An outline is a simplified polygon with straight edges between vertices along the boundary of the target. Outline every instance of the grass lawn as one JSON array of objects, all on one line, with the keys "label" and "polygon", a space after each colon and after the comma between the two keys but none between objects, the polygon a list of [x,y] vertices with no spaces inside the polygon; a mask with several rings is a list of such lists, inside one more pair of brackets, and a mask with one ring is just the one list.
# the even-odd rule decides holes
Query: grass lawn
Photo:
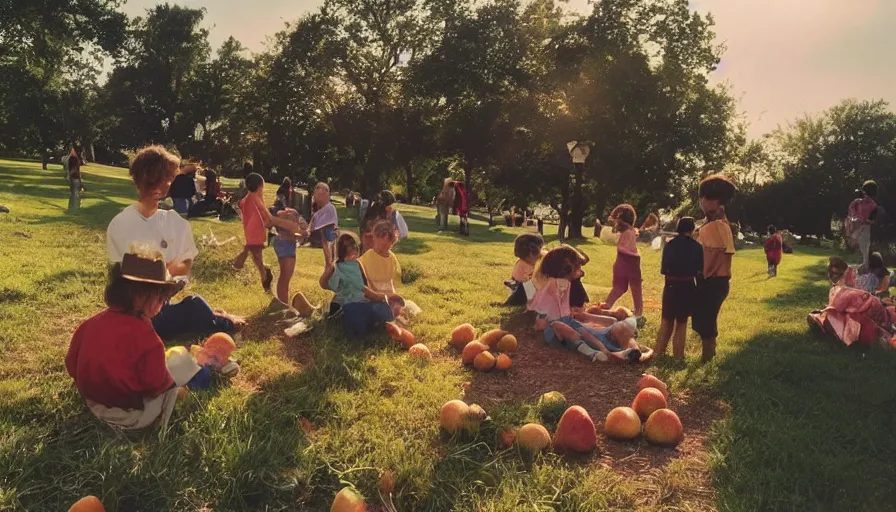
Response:
[{"label": "grass lawn", "polygon": [[[826,302],[825,253],[807,249],[785,257],[777,279],[767,281],[762,251],[744,249],[735,258],[732,293],[722,313],[719,358],[708,366],[697,365],[698,341],[692,335],[686,364],[659,357],[649,369],[671,384],[672,408],[681,411],[689,438],[677,451],[601,440],[597,454],[571,459],[547,453],[532,460],[496,444],[496,432],[534,418],[533,406],[540,393],[556,389],[587,408],[598,425],[609,408],[630,403],[641,368],[586,363],[574,353],[544,349],[519,311],[498,306],[513,263],[512,240],[520,230],[494,229],[474,222],[470,238],[436,234],[431,208],[403,207],[413,235],[395,249],[404,268],[403,294],[424,308],[411,330],[436,356],[430,364],[418,364],[383,336],[363,344],[344,339],[339,328],[318,323],[310,334],[288,340],[279,329],[256,322],[238,340],[242,372],[231,384],[192,394],[177,407],[166,443],[153,433],[123,435],[99,424],[87,413],[64,368],[63,357],[77,323],[101,310],[106,267],[105,226],[134,196],[125,170],[91,165],[84,169],[87,192],[79,214],[67,215],[67,186],[57,165],[44,172],[37,163],[0,160],[0,202],[11,209],[0,221],[0,510],[57,511],[89,493],[100,497],[110,511],[165,510],[327,510],[335,493],[349,482],[378,506],[376,483],[379,470],[394,470],[398,510],[514,511],[557,510],[892,510],[896,497],[896,356],[878,348],[864,355],[808,335],[805,314]],[[195,236],[213,232],[220,241],[235,235],[239,240],[219,248],[201,248],[190,290],[205,297],[213,306],[250,317],[269,304],[252,267],[232,272],[228,264],[242,242],[240,223],[205,219],[192,221]],[[522,345],[508,374],[474,375],[445,344],[453,327],[468,320],[482,330],[503,326],[518,334]],[[465,394],[478,400],[495,420],[474,439],[452,440],[439,436],[438,419],[440,404]],[[592,257],[585,279],[593,300],[602,299],[609,289],[614,248],[590,240],[579,245]],[[659,321],[659,255],[642,246],[648,325],[640,336],[651,347]],[[302,290],[316,303],[328,297],[316,284],[324,263],[320,250],[300,249],[292,291]],[[340,210],[342,227],[355,226],[351,212]],[[539,368],[549,368],[557,378],[539,379]],[[273,250],[264,256],[276,268]]]}]

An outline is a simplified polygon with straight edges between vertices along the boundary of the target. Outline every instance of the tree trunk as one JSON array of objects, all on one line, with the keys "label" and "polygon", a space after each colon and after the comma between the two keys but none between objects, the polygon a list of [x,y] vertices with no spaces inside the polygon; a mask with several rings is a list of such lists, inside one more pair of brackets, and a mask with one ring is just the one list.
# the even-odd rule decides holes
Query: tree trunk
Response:
[{"label": "tree trunk", "polygon": [[43,151],[41,157],[42,169],[47,171],[49,159],[49,156],[46,151]]},{"label": "tree trunk", "polygon": [[412,164],[406,164],[406,202],[409,204],[413,204],[414,192],[414,185],[413,168]]},{"label": "tree trunk", "polygon": [[579,239],[583,238],[582,231],[583,213],[583,201],[582,197],[583,177],[583,172],[584,164],[574,164],[575,178],[574,187],[572,193],[572,197],[569,220],[569,239]]},{"label": "tree trunk", "polygon": [[464,161],[464,182],[465,188],[468,204],[468,209],[471,210],[473,206],[472,201],[472,164],[465,156]]}]

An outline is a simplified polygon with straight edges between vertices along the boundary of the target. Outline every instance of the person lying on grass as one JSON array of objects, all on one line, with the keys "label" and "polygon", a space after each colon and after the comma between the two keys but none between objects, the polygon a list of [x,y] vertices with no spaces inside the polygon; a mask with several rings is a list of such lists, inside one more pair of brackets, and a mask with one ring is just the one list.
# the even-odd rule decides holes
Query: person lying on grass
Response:
[{"label": "person lying on grass", "polygon": [[[149,146],[140,150],[131,162],[129,173],[138,193],[138,202],[124,209],[112,219],[107,230],[107,251],[111,264],[120,263],[132,244],[149,242],[162,254],[170,275],[186,279],[191,273],[194,261],[199,252],[194,241],[190,223],[176,212],[159,210],[159,201],[167,196],[171,184],[179,169],[180,160],[160,146]],[[203,298],[193,294],[176,303],[166,303],[152,321],[156,333],[164,340],[186,334],[209,334],[217,332],[232,332],[245,323],[244,319],[230,315],[220,310],[213,310]]]},{"label": "person lying on grass", "polygon": [[182,286],[172,280],[167,272],[161,253],[139,248],[135,252],[124,254],[122,262],[112,265],[105,293],[106,309],[81,324],[74,333],[65,360],[66,368],[91,412],[100,420],[127,429],[137,429],[157,424],[166,425],[178,398],[174,379],[166,366],[165,347],[153,328],[151,320],[158,314],[166,303]]},{"label": "person lying on grass", "polygon": [[368,286],[368,280],[363,267],[359,262],[359,248],[357,239],[350,233],[343,233],[335,240],[336,259],[334,263],[332,253],[326,245],[323,248],[325,259],[325,268],[319,282],[321,288],[335,292],[329,313],[332,317],[341,310],[343,314],[343,323],[350,336],[363,337],[385,324],[394,320],[393,310],[389,303],[400,298],[393,293],[375,291]]},{"label": "person lying on grass", "polygon": [[544,341],[550,345],[558,343],[570,350],[576,351],[596,361],[608,361],[612,352],[595,336],[594,329],[590,328],[573,318],[570,303],[570,295],[572,288],[572,282],[581,277],[581,255],[569,246],[561,246],[550,250],[544,257],[538,270],[539,278],[543,283],[528,306],[529,310],[534,311],[545,326],[544,333]]}]

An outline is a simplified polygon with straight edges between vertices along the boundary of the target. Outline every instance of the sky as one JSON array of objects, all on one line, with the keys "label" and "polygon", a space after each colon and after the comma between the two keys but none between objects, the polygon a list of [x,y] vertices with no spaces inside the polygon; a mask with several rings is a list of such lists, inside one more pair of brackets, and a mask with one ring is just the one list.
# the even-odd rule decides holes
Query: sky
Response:
[{"label": "sky", "polygon": [[[727,84],[750,125],[749,134],[758,137],[804,114],[817,114],[845,98],[884,99],[896,110],[896,7],[896,0],[691,0],[691,8],[702,13],[711,13],[715,20],[716,42],[726,46],[719,69],[712,75],[713,82]],[[296,20],[303,14],[320,6],[324,0],[177,0],[170,3],[207,10],[205,21],[214,48],[232,35],[253,51],[262,51],[266,37],[283,28],[285,22]],[[131,16],[143,15],[146,9],[160,2],[156,0],[129,0],[121,9]],[[569,7],[583,11],[589,10],[588,0],[569,0]]]}]

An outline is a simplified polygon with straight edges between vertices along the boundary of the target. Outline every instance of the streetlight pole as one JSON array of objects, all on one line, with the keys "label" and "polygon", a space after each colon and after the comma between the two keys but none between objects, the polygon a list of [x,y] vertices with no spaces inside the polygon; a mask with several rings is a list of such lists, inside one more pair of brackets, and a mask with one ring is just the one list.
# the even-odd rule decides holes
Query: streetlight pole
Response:
[{"label": "streetlight pole", "polygon": [[587,141],[571,141],[566,144],[573,162],[574,172],[574,187],[572,193],[571,209],[569,221],[569,238],[583,238],[582,231],[583,209],[583,197],[584,165],[591,151],[592,143]]}]

